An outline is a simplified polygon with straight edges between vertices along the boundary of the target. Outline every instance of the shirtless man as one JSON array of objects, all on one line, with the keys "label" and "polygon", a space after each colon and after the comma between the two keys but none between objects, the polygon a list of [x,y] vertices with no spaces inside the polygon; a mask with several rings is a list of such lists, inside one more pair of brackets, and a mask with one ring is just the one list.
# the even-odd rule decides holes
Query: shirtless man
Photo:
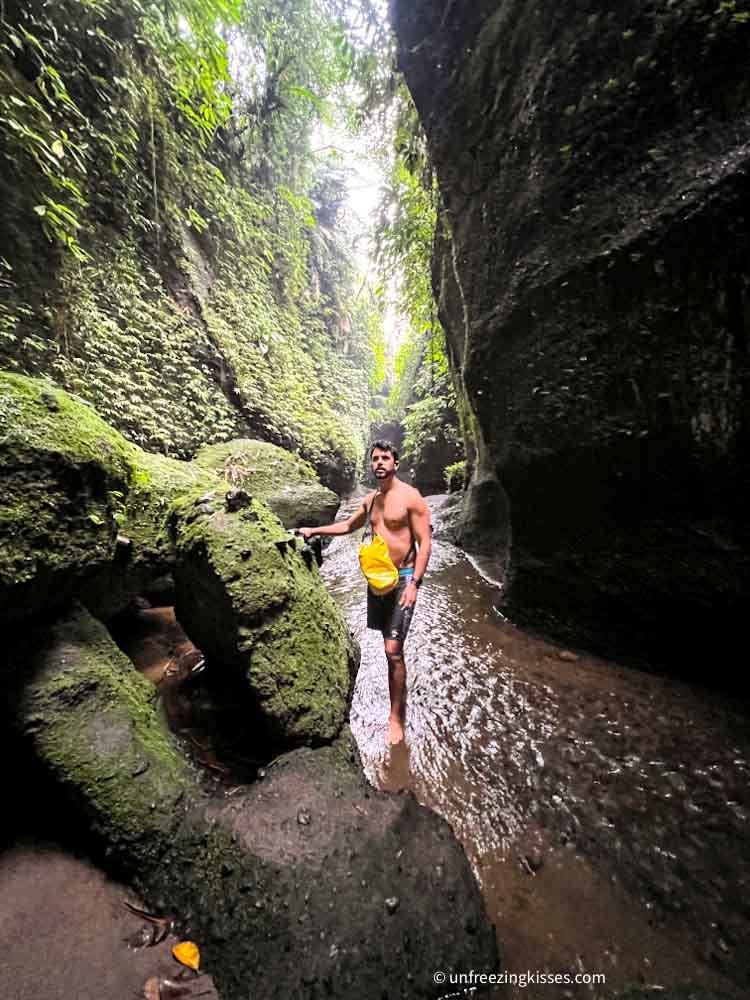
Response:
[{"label": "shirtless man", "polygon": [[373,534],[379,534],[387,544],[391,559],[400,572],[397,588],[383,597],[376,596],[368,589],[367,626],[382,632],[389,672],[390,713],[388,727],[388,742],[393,745],[404,739],[406,672],[403,648],[415,606],[418,589],[422,584],[431,552],[431,535],[429,510],[419,491],[397,478],[398,453],[390,442],[378,440],[371,445],[370,454],[372,470],[378,484],[377,490],[367,495],[353,515],[346,520],[322,527],[298,529],[306,540],[313,535],[342,535],[351,533],[365,525],[369,511]]}]

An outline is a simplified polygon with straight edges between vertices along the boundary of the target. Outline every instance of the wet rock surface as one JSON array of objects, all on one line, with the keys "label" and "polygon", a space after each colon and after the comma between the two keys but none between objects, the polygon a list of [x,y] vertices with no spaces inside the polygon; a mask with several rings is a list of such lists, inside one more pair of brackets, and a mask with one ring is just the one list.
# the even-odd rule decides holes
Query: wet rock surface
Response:
[{"label": "wet rock surface", "polygon": [[[282,869],[277,883],[255,894],[254,905],[265,911],[282,907],[296,928],[294,949],[306,957],[299,973],[308,990],[300,995],[437,997],[440,993],[433,980],[434,971],[445,968],[497,968],[495,940],[466,857],[445,822],[419,807],[411,794],[387,795],[372,788],[363,780],[355,753],[342,747],[294,751],[268,768],[265,778],[212,812],[245,849]],[[278,982],[293,982],[290,954],[276,947],[266,955],[263,975]]]},{"label": "wet rock surface", "polygon": [[502,605],[513,618],[610,654],[627,652],[696,680],[745,686],[732,669],[732,649],[741,643],[750,572],[746,498],[750,479],[746,266],[748,243],[747,59],[749,31],[744,12],[706,0],[682,4],[635,2],[605,11],[594,2],[568,6],[545,2],[447,4],[440,0],[392,0],[391,11],[399,45],[399,62],[421,117],[443,202],[432,277],[459,392],[477,424],[469,447],[476,474],[470,493],[495,476],[508,500],[466,531],[495,539],[500,562],[512,537],[511,568]]},{"label": "wet rock surface", "polygon": [[445,962],[454,967],[495,964],[498,957],[480,895],[466,858],[446,824],[419,806],[410,795],[388,796],[368,788],[348,735],[327,749],[301,750],[269,764],[263,780],[243,790],[234,787],[221,794],[182,759],[154,709],[154,693],[93,619],[80,610],[14,651],[9,679],[24,686],[21,698],[6,688],[10,716],[40,761],[92,825],[93,841],[133,880],[154,912],[177,914],[181,934],[197,941],[224,1000],[254,995],[261,998],[368,995],[374,980],[387,996],[436,997],[433,971]]}]

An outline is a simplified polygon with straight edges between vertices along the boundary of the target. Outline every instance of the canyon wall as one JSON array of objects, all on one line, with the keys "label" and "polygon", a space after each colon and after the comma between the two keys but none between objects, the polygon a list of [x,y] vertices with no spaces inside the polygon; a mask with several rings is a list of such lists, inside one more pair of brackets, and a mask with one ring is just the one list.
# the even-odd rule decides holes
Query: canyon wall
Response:
[{"label": "canyon wall", "polygon": [[467,418],[474,474],[464,507],[464,542],[496,560],[505,573],[502,607],[511,618],[613,653],[645,659],[689,676],[733,686],[740,683],[729,650],[739,636],[748,588],[748,179],[749,13],[744,3],[636,1],[606,9],[597,4],[482,0],[471,5],[421,0],[392,0],[391,14],[399,45],[399,60],[426,132],[443,202],[432,277]]}]

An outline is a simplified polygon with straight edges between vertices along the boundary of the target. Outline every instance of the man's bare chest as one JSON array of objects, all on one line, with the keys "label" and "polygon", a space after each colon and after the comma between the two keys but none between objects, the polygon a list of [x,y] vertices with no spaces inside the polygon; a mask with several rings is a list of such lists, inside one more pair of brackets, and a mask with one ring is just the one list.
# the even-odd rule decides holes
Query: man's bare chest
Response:
[{"label": "man's bare chest", "polygon": [[384,501],[382,497],[376,497],[372,511],[372,524],[376,532],[384,528],[388,533],[396,534],[409,529],[408,509],[403,499],[386,497]]}]

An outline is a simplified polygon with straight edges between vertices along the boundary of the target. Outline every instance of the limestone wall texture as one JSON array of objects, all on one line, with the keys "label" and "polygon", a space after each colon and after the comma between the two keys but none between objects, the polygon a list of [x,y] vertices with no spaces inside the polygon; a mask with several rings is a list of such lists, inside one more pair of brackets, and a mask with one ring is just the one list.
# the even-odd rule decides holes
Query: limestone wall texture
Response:
[{"label": "limestone wall texture", "polygon": [[604,6],[592,2],[392,0],[391,15],[399,43],[399,61],[426,131],[444,203],[432,274],[453,361],[474,420],[474,484],[465,504],[464,540],[493,553],[508,570],[503,604],[513,619],[532,622],[565,637],[662,663],[684,674],[734,684],[738,679],[728,650],[742,623],[748,590],[748,214],[750,10],[745,2],[639,0]]}]

